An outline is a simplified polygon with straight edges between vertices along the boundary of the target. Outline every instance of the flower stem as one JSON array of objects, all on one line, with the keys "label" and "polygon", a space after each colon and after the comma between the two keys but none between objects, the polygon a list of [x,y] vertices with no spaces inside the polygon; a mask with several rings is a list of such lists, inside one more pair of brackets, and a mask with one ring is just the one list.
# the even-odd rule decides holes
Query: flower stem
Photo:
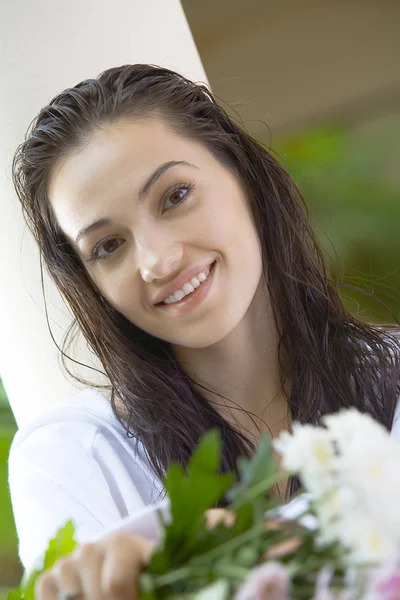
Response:
[{"label": "flower stem", "polygon": [[275,472],[273,475],[263,480],[249,490],[246,494],[245,500],[234,501],[229,508],[230,509],[235,511],[244,503],[250,502],[256,498],[262,493],[268,490],[276,483],[282,480],[287,476],[283,475],[277,475]]},{"label": "flower stem", "polygon": [[221,555],[223,555],[235,549],[245,542],[249,541],[256,537],[259,533],[263,531],[264,527],[264,521],[256,525],[250,529],[238,535],[234,538],[223,543],[209,551],[199,556],[194,558],[191,562],[192,565],[202,564],[204,561],[208,561],[211,558],[217,558]]},{"label": "flower stem", "polygon": [[249,572],[249,569],[240,566],[223,564],[218,566],[214,569],[214,573],[219,577],[233,579],[238,579],[242,580],[246,578]]}]

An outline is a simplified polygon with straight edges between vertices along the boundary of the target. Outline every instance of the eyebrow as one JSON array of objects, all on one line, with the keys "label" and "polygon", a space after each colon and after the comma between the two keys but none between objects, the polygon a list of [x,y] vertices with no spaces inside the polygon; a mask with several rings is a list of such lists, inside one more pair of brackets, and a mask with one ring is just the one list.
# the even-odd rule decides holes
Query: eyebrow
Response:
[{"label": "eyebrow", "polygon": [[[140,189],[138,196],[139,202],[143,202],[149,193],[152,187],[163,174],[170,169],[176,166],[182,165],[197,168],[195,165],[186,161],[167,161],[159,166],[148,178]],[[75,240],[74,244],[76,247],[81,239],[98,228],[107,226],[113,223],[112,219],[108,218],[102,218],[81,229],[78,233]]]}]

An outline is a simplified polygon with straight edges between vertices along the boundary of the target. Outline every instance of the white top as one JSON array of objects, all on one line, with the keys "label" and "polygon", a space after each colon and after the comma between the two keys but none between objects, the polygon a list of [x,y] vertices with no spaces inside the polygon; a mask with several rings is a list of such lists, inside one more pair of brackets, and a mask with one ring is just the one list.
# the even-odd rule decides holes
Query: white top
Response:
[{"label": "white top", "polygon": [[[135,440],[127,437],[125,429],[114,415],[110,402],[100,391],[89,388],[62,402],[16,433],[11,447],[9,459],[9,482],[12,502],[19,541],[19,555],[24,567],[30,570],[46,548],[49,540],[69,518],[75,523],[77,541],[82,542],[94,539],[109,531],[120,528],[121,522],[130,524],[129,529],[156,540],[158,533],[154,507],[164,496],[164,486],[152,469],[140,444],[135,452]],[[391,434],[400,440],[400,407],[399,403]],[[163,508],[169,503],[167,499],[160,503]]]},{"label": "white top", "polygon": [[114,414],[109,400],[99,391],[89,388],[63,401],[17,432],[12,444],[9,457],[9,483],[14,514],[19,540],[19,552],[22,563],[26,569],[30,569],[38,556],[46,549],[48,541],[67,520],[72,519],[76,527],[76,539],[80,542],[88,540],[105,530],[111,528],[122,519],[157,501],[164,490],[163,486],[152,470],[144,454],[142,445],[135,453],[135,440],[127,437],[125,430]]}]

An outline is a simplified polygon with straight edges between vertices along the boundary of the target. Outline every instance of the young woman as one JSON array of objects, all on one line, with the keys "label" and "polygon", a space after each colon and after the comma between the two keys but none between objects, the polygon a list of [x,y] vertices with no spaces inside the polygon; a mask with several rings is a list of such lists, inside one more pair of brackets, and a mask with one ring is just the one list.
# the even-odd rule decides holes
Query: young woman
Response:
[{"label": "young woman", "polygon": [[[27,222],[39,246],[49,273],[68,304],[91,349],[100,359],[110,383],[109,389],[92,387],[68,399],[16,435],[10,457],[10,484],[23,564],[28,567],[57,528],[69,519],[74,520],[81,543],[163,496],[162,477],[171,460],[186,465],[201,435],[214,426],[221,429],[223,441],[222,470],[236,470],[237,457],[251,454],[262,429],[275,436],[295,421],[317,423],[322,415],[350,406],[368,412],[388,429],[392,428],[398,392],[400,344],[389,330],[365,324],[346,311],[330,278],[297,186],[271,154],[230,119],[205,86],[197,85],[171,70],[147,65],[126,65],[103,72],[97,79],[86,80],[56,96],[38,115],[14,157],[13,179]],[[120,582],[148,558],[148,541],[118,536],[82,552],[65,568],[51,572],[39,593],[46,600],[62,591],[75,593],[74,597],[100,597],[111,581]],[[276,492],[290,497],[298,483],[293,481]],[[126,552],[123,544],[134,544],[137,551]]]}]

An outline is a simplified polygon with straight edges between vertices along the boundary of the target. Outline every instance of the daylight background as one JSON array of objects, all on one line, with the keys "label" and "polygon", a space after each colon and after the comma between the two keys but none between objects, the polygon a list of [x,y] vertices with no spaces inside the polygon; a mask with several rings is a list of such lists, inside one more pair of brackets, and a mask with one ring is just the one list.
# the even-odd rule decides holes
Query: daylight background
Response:
[{"label": "daylight background", "polygon": [[[400,168],[400,72],[398,60],[400,53],[400,2],[354,2],[275,0],[183,0],[182,3],[213,91],[230,114],[243,123],[249,133],[271,148],[296,180],[308,202],[316,230],[323,246],[334,278],[343,282],[342,295],[348,308],[365,320],[391,322],[400,321]],[[7,457],[16,426],[3,389],[0,384],[0,599],[4,596],[6,588],[18,583],[22,572],[17,555],[17,544],[7,483]]]}]

